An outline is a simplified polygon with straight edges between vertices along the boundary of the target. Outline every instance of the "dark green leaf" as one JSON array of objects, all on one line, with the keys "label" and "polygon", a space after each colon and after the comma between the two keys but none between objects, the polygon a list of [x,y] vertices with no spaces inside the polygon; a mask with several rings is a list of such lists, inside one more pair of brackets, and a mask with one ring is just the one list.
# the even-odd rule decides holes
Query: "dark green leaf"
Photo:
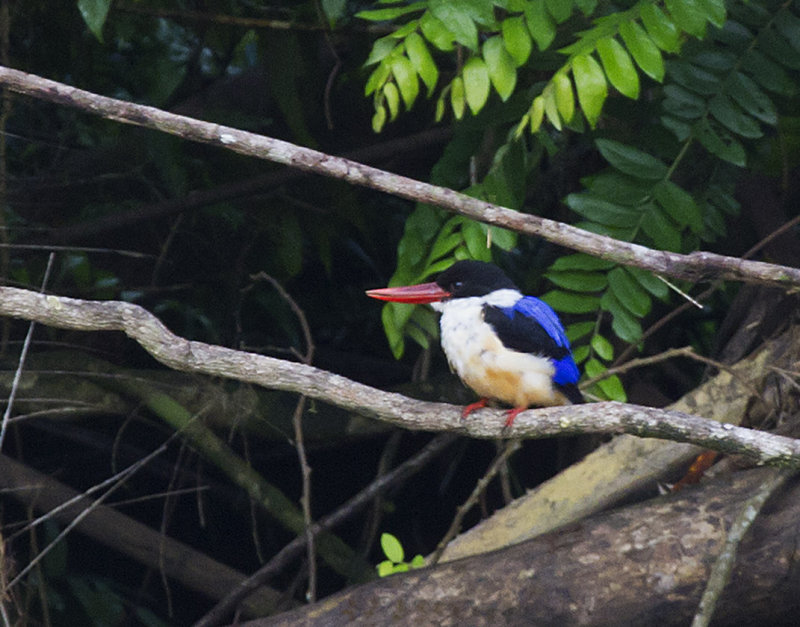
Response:
[{"label": "dark green leaf", "polygon": [[678,26],[690,34],[700,38],[704,37],[706,28],[706,16],[696,0],[666,0],[665,4],[673,19]]},{"label": "dark green leaf", "polygon": [[490,80],[488,71],[485,61],[479,57],[471,57],[465,63],[462,71],[464,91],[467,103],[473,114],[476,114],[482,109],[486,102],[490,91]]},{"label": "dark green leaf", "polygon": [[780,66],[770,60],[757,50],[748,50],[741,60],[741,68],[757,82],[769,91],[785,96],[793,96],[797,91],[797,85]]},{"label": "dark green leaf", "polygon": [[612,166],[624,173],[639,179],[658,180],[664,178],[667,174],[667,166],[657,158],[643,151],[613,140],[605,139],[597,139],[595,143],[603,156]]},{"label": "dark green leaf", "polygon": [[693,133],[701,144],[710,152],[718,157],[735,165],[742,167],[746,166],[746,154],[744,148],[740,142],[723,129],[715,128],[711,125],[707,119],[700,119],[693,127]]},{"label": "dark green leaf", "polygon": [[633,267],[625,267],[626,271],[631,274],[638,283],[651,294],[657,298],[665,300],[669,293],[669,289],[665,282],[660,279],[651,272]]},{"label": "dark green leaf", "polygon": [[601,307],[605,310],[610,312],[612,316],[612,328],[617,336],[621,339],[631,344],[636,343],[641,339],[642,331],[641,325],[638,319],[631,314],[617,299],[613,292],[609,290],[604,295],[601,301]]},{"label": "dark green leaf", "polygon": [[502,36],[504,44],[508,52],[514,60],[517,66],[522,66],[528,59],[532,50],[532,45],[531,36],[525,25],[524,19],[520,16],[514,16],[506,19],[502,22]]},{"label": "dark green leaf", "polygon": [[584,217],[600,224],[615,227],[633,227],[637,225],[640,219],[640,213],[632,208],[612,203],[585,193],[579,193],[566,196],[565,202],[569,207]]},{"label": "dark green leaf", "polygon": [[656,45],[661,49],[667,52],[674,53],[679,51],[680,32],[676,26],[668,16],[654,3],[641,4],[640,16],[645,27],[648,33]]},{"label": "dark green leaf", "polygon": [[567,326],[565,330],[567,336],[572,343],[581,338],[593,332],[597,323],[593,321],[584,322],[574,323]]},{"label": "dark green leaf", "polygon": [[681,234],[674,224],[664,213],[662,209],[651,203],[648,210],[643,213],[641,224],[642,229],[653,241],[656,247],[660,249],[678,252],[681,250]]},{"label": "dark green leaf", "polygon": [[591,55],[585,54],[574,58],[572,64],[573,74],[581,108],[590,126],[594,127],[600,115],[603,104],[607,96],[607,89],[606,78],[600,65]]},{"label": "dark green leaf", "polygon": [[688,90],[704,95],[712,95],[718,93],[721,87],[719,78],[713,74],[705,70],[684,61],[670,61],[667,66],[667,71],[670,77]]},{"label": "dark green leaf", "polygon": [[722,94],[719,94],[709,101],[709,111],[721,124],[738,135],[749,138],[757,138],[763,135],[759,123],[753,118],[746,114],[728,97]]},{"label": "dark green leaf", "polygon": [[524,13],[527,27],[538,47],[542,51],[547,49],[553,41],[556,32],[554,23],[547,11],[543,0],[531,0],[526,6]]},{"label": "dark green leaf", "polygon": [[689,119],[697,119],[706,114],[706,100],[694,93],[676,84],[669,84],[664,89],[666,98],[662,105],[665,111],[670,114],[679,117]]},{"label": "dark green leaf", "polygon": [[698,66],[708,69],[717,74],[730,71],[735,66],[738,61],[737,56],[727,51],[703,49],[691,57],[691,62]]},{"label": "dark green leaf", "polygon": [[727,14],[724,0],[698,0],[698,4],[705,16],[712,24],[718,28],[722,28],[726,22]]},{"label": "dark green leaf", "polygon": [[696,234],[702,230],[702,217],[699,209],[692,196],[682,188],[668,180],[662,180],[653,187],[653,195],[659,203],[674,220],[682,227],[689,226]]},{"label": "dark green leaf", "polygon": [[650,311],[652,303],[650,296],[623,268],[619,267],[609,272],[608,277],[609,286],[620,303],[624,306],[637,317],[645,317]]},{"label": "dark green leaf", "polygon": [[84,21],[98,41],[103,42],[103,36],[102,31],[108,15],[112,0],[78,0],[78,8]]},{"label": "dark green leaf", "polygon": [[620,23],[619,32],[624,42],[639,67],[649,76],[660,83],[663,79],[665,70],[664,63],[659,49],[641,26],[633,21]]},{"label": "dark green leaf", "polygon": [[598,309],[600,302],[599,297],[557,290],[552,290],[543,295],[541,298],[556,310],[565,313],[587,313],[594,312]]},{"label": "dark green leaf", "polygon": [[617,262],[606,260],[583,253],[575,253],[558,258],[550,267],[550,271],[565,271],[572,270],[585,271],[606,270],[615,266]]},{"label": "dark green leaf", "polygon": [[597,292],[605,289],[607,282],[606,275],[598,273],[575,271],[552,271],[544,274],[543,276],[559,287],[570,290],[580,292]]},{"label": "dark green leaf", "polygon": [[777,32],[770,30],[764,33],[758,40],[759,50],[766,54],[781,65],[794,70],[800,69],[800,52],[793,45]]},{"label": "dark green leaf", "polygon": [[485,41],[482,48],[483,55],[491,82],[503,101],[507,100],[513,93],[517,78],[515,62],[506,49],[501,36],[494,36]]},{"label": "dark green leaf", "polygon": [[728,94],[741,107],[749,114],[765,123],[773,125],[777,124],[778,116],[774,105],[769,98],[750,77],[740,72],[733,72],[728,77],[725,87]]},{"label": "dark green leaf", "polygon": [[634,207],[639,205],[650,195],[651,187],[650,182],[628,176],[616,170],[607,170],[584,182],[585,186],[592,195],[612,203]]}]

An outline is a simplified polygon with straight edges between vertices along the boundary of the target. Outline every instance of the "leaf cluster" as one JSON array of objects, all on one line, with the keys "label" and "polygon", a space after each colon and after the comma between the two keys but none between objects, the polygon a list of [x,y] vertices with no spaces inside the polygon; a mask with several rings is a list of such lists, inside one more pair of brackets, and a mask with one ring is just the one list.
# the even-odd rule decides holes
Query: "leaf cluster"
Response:
[{"label": "leaf cluster", "polygon": [[[429,52],[450,61],[449,80],[438,93],[436,119],[443,117],[447,102],[457,119],[484,111],[493,90],[508,107],[513,96],[528,102],[504,148],[518,142],[545,147],[551,157],[563,149],[550,129],[579,132],[608,167],[581,178],[581,187],[562,198],[581,228],[656,249],[688,253],[727,236],[729,222],[740,210],[735,194],[738,171],[756,156],[771,155],[782,118],[796,113],[800,64],[800,19],[795,3],[698,0],[640,1],[623,10],[600,2],[548,2],[544,0],[495,2],[477,1],[458,3],[417,2],[410,4],[382,2],[379,9],[358,14],[365,19],[403,22],[396,31],[376,42],[366,65],[375,65],[365,87],[376,108],[375,131],[399,114],[399,100],[391,104],[386,92],[396,88],[408,109],[414,104],[420,79],[432,96],[445,66]],[[589,376],[599,375],[613,358],[615,343],[639,344],[644,321],[658,303],[670,302],[669,283],[647,272],[578,254],[557,259],[544,275],[555,287],[543,296],[559,312],[585,319],[568,327],[570,338],[579,344],[574,354]],[[383,318],[395,354],[417,313],[405,312],[402,317]],[[417,238],[408,230],[398,254],[398,268],[406,268],[410,249],[431,249],[432,234]],[[604,398],[624,399],[621,383],[611,377],[593,392]],[[450,263],[455,255],[422,266],[432,272]],[[395,73],[394,65],[405,65],[406,73]],[[560,59],[554,63],[550,47],[556,48]],[[426,318],[424,328],[434,332],[433,322]],[[405,271],[402,280],[421,278]],[[624,103],[639,99],[635,109]]]}]

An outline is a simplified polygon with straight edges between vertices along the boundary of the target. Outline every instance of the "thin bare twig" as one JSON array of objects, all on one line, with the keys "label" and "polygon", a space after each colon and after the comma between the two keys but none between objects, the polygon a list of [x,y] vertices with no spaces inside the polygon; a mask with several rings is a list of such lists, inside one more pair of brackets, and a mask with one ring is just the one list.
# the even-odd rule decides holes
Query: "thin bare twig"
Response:
[{"label": "thin bare twig", "polygon": [[[431,460],[455,440],[456,436],[449,434],[442,434],[433,439],[418,453],[387,474],[383,475],[332,513],[325,516],[312,526],[312,531],[315,536],[334,527],[354,515],[381,493],[393,486],[403,482],[420,470]],[[208,613],[195,623],[194,627],[211,627],[221,623],[248,594],[257,588],[282,569],[305,547],[306,536],[298,536],[288,544],[265,565],[234,589]]]},{"label": "thin bare twig", "polygon": [[431,566],[437,564],[448,544],[459,532],[464,517],[475,504],[490,482],[506,463],[510,456],[520,448],[521,444],[520,440],[509,440],[503,447],[491,464],[484,475],[476,484],[472,492],[465,502],[459,507],[451,524],[432,556],[426,565]]}]

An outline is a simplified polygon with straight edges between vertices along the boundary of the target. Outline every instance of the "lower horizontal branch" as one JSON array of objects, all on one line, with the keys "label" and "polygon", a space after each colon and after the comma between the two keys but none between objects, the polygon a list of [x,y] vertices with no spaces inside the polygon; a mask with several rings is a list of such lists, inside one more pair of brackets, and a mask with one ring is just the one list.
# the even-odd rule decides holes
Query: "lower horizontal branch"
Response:
[{"label": "lower horizontal branch", "polygon": [[154,315],[134,304],[116,301],[88,301],[42,294],[17,288],[0,287],[0,315],[30,320],[54,327],[87,331],[122,331],[136,341],[156,359],[170,368],[239,380],[272,389],[294,392],[405,428],[432,431],[452,431],[478,438],[537,438],[580,433],[623,433],[690,443],[727,453],[744,455],[759,463],[800,468],[800,440],[708,420],[680,412],[612,402],[529,410],[519,414],[512,428],[505,429],[505,412],[493,409],[474,411],[466,421],[461,419],[461,409],[450,404],[419,401],[394,393],[389,393],[307,365],[184,339],[170,332]]}]

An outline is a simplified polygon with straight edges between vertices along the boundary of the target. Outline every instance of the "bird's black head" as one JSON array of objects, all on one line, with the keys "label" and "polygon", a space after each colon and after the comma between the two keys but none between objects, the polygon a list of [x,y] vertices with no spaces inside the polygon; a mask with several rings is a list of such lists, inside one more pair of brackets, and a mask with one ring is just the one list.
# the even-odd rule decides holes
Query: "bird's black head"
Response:
[{"label": "bird's black head", "polygon": [[517,289],[516,285],[496,266],[484,262],[469,260],[464,260],[457,262],[439,275],[436,281],[437,285],[451,294],[451,298],[483,296],[499,289]]}]

